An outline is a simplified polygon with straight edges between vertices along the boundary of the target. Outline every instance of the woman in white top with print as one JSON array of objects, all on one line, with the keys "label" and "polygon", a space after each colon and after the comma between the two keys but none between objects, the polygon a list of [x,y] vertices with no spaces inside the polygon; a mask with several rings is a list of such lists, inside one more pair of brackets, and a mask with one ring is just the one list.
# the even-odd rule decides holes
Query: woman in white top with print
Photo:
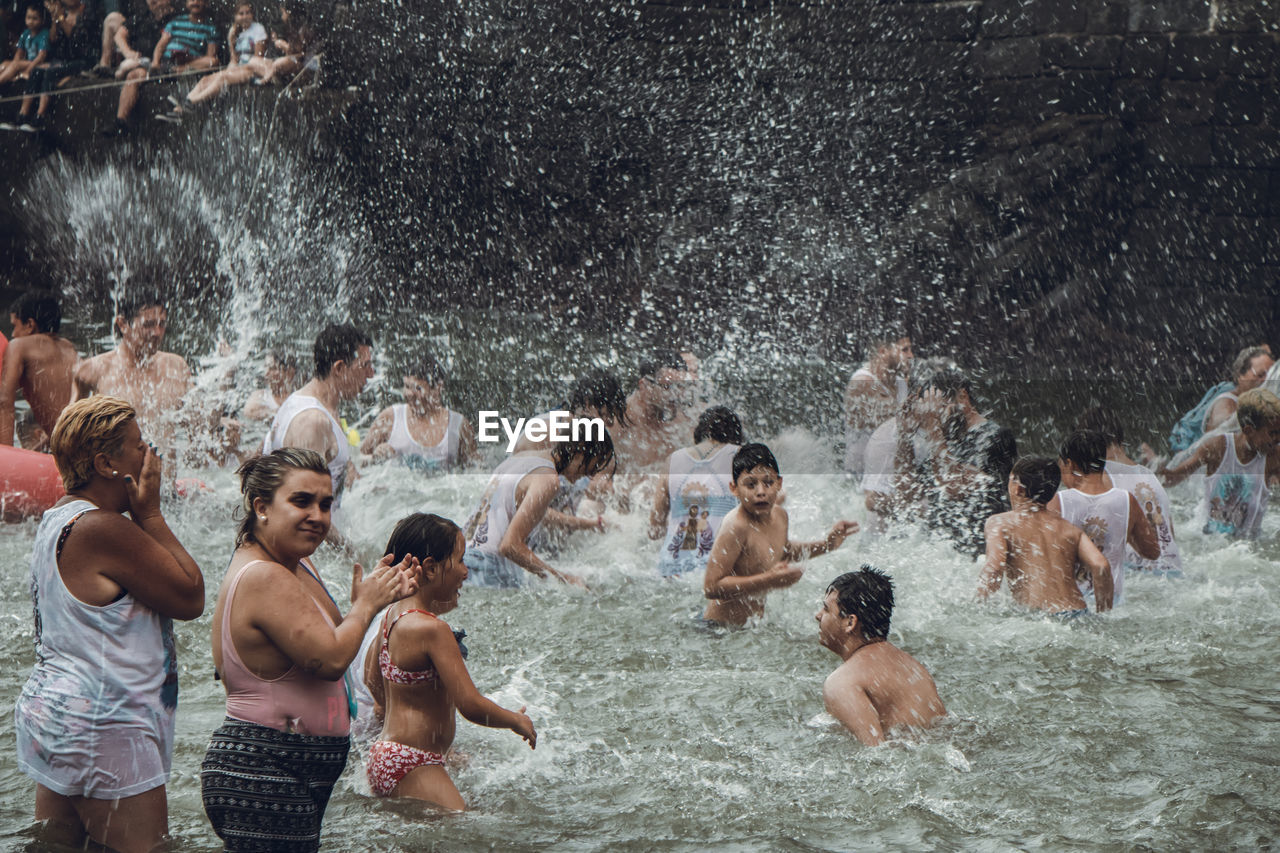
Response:
[{"label": "woman in white top with print", "polygon": [[694,431],[694,445],[676,450],[669,457],[666,469],[656,486],[654,506],[650,518],[649,538],[663,540],[658,560],[659,571],[665,578],[705,569],[720,522],[739,502],[731,491],[733,457],[743,440],[740,420],[735,413],[723,406],[714,406],[703,412]]},{"label": "woman in white top with print", "polygon": [[153,850],[168,833],[166,789],[172,754],[178,682],[172,619],[193,620],[202,614],[206,598],[201,570],[167,526],[160,509],[161,465],[156,449],[143,441],[134,410],[124,401],[107,395],[74,402],[63,411],[51,436],[51,448],[68,495],[44,514],[33,548],[31,587],[36,619],[36,663],[15,705],[19,769],[36,782],[35,816],[58,841],[80,848],[86,838],[122,853]]}]

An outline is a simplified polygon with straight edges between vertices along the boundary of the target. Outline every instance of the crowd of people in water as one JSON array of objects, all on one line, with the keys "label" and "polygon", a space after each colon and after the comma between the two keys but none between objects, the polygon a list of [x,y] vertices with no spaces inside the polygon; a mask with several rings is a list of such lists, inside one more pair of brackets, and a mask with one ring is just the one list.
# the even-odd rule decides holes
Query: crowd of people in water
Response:
[{"label": "crowd of people in water", "polygon": [[[129,135],[142,86],[149,80],[177,79],[185,95],[171,94],[156,119],[176,124],[232,85],[286,83],[318,73],[322,41],[305,4],[292,0],[276,6],[241,0],[227,4],[209,0],[32,0],[4,6],[5,62],[0,63],[0,94],[21,93],[21,100],[12,120],[0,121],[0,129],[38,132],[45,127],[47,115],[57,96],[87,86],[118,85],[119,95],[114,120],[107,126],[106,135]],[[258,18],[259,11],[270,17],[270,30]]]},{"label": "crowd of people in water", "polygon": [[[316,850],[327,801],[355,743],[373,796],[415,798],[449,810],[466,807],[446,768],[458,713],[475,724],[510,730],[535,747],[538,733],[524,709],[504,708],[479,693],[468,673],[463,637],[442,620],[466,585],[510,589],[544,578],[584,587],[583,578],[550,564],[568,536],[609,534],[606,512],[647,512],[657,577],[699,576],[706,603],[700,622],[717,630],[747,625],[762,614],[767,596],[800,580],[801,562],[839,548],[861,525],[841,518],[816,542],[791,539],[780,465],[768,446],[748,439],[734,410],[695,403],[696,355],[658,347],[642,362],[631,393],[609,371],[593,370],[568,388],[558,409],[602,426],[560,442],[526,433],[492,472],[472,512],[461,523],[422,511],[401,518],[372,570],[354,565],[350,608],[343,614],[312,560],[326,540],[340,553],[355,554],[340,509],[363,465],[401,465],[410,477],[473,467],[482,460],[471,418],[447,407],[442,363],[420,350],[396,364],[404,401],[381,411],[361,438],[342,416],[374,374],[374,340],[351,324],[331,324],[316,335],[310,357],[282,350],[265,354],[266,386],[253,392],[240,412],[208,411],[192,391],[192,373],[183,357],[162,350],[168,311],[159,295],[139,292],[118,300],[116,348],[84,359],[61,334],[58,298],[38,290],[21,296],[9,310],[14,336],[0,353],[0,442],[51,453],[67,492],[40,520],[31,556],[37,661],[15,707],[18,767],[36,783],[35,817],[77,844],[87,838],[121,851],[151,850],[164,836],[178,684],[172,620],[193,620],[206,610],[205,575],[165,522],[166,505],[181,492],[178,464],[237,466],[241,494],[233,555],[215,599],[210,651],[226,693],[226,720],[212,735],[199,775],[206,814],[228,850]],[[893,330],[874,339],[845,392],[845,468],[866,508],[862,536],[893,536],[907,524],[924,524],[976,560],[975,593],[985,599],[1006,583],[1014,600],[1031,612],[1066,621],[1124,606],[1126,575],[1181,576],[1182,568],[1166,487],[1203,469],[1205,534],[1256,538],[1272,484],[1280,474],[1280,374],[1266,346],[1243,349],[1224,384],[1216,387],[1175,427],[1173,459],[1128,456],[1122,419],[1107,407],[1082,410],[1055,458],[1018,455],[1015,435],[985,415],[964,372],[945,359],[915,359],[909,338]],[[895,592],[887,574],[865,565],[831,581],[815,617],[819,642],[842,661],[821,687],[826,710],[864,744],[878,745],[896,729],[929,726],[948,713],[925,666],[888,640]],[[175,457],[179,434],[208,436],[185,461]],[[14,413],[19,393],[30,407],[28,422]],[[261,441],[244,439],[255,422],[266,430]]]}]

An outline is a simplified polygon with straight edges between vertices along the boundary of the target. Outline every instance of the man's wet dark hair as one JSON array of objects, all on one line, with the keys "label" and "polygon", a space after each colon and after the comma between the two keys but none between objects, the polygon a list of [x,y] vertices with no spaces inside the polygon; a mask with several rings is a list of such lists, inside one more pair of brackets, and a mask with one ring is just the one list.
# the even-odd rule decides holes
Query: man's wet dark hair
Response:
[{"label": "man's wet dark hair", "polygon": [[768,447],[760,443],[751,443],[742,446],[735,454],[732,463],[732,480],[735,484],[741,475],[758,467],[764,467],[780,475],[780,473],[776,459]]},{"label": "man's wet dark hair", "polygon": [[[588,475],[592,475],[604,469],[614,458],[614,445],[607,429],[601,428],[603,436],[597,439],[581,437],[577,440],[562,442],[551,442],[551,455],[557,474],[563,474],[576,456],[582,456],[588,467]],[[585,434],[590,435],[594,433],[595,429],[587,429]]]},{"label": "man's wet dark hair", "polygon": [[734,412],[725,406],[713,406],[704,411],[700,416],[693,435],[695,444],[707,439],[723,443],[741,445],[744,441],[740,419]]},{"label": "man's wet dark hair", "polygon": [[157,290],[141,288],[139,289],[130,289],[116,298],[117,311],[115,312],[127,322],[132,321],[146,308],[157,307],[167,310],[166,302]]},{"label": "man's wet dark hair", "polygon": [[24,293],[10,305],[9,312],[23,322],[34,320],[37,332],[55,334],[60,330],[61,318],[60,299],[49,290],[32,290]]},{"label": "man's wet dark hair", "polygon": [[887,324],[873,331],[867,338],[867,357],[872,356],[879,347],[892,345],[905,338],[911,337],[903,326],[895,324]]},{"label": "man's wet dark hair", "polygon": [[1091,430],[1101,433],[1109,444],[1123,445],[1124,439],[1124,432],[1123,425],[1113,409],[1105,406],[1098,406],[1085,411],[1076,422],[1076,430]]},{"label": "man's wet dark hair", "polygon": [[384,553],[393,555],[393,564],[401,562],[408,554],[421,560],[432,559],[438,562],[445,560],[453,553],[460,528],[450,520],[434,514],[415,513],[400,520],[395,527],[384,549]]},{"label": "man's wet dark hair", "polygon": [[579,414],[593,410],[599,411],[611,417],[617,424],[625,426],[627,422],[626,416],[627,402],[626,395],[616,377],[604,370],[595,370],[579,378],[569,390],[567,408],[572,412]]},{"label": "man's wet dark hair", "polygon": [[315,376],[324,380],[329,374],[334,364],[339,361],[350,363],[356,358],[360,346],[373,346],[370,337],[349,323],[331,324],[322,330],[315,340],[314,347]]},{"label": "man's wet dark hair", "polygon": [[639,375],[641,379],[654,377],[662,368],[670,368],[682,371],[688,370],[688,366],[677,350],[669,347],[661,347],[651,351],[647,358],[639,362]]},{"label": "man's wet dark hair", "polygon": [[1063,460],[1070,462],[1087,475],[1103,471],[1105,467],[1107,442],[1106,438],[1102,433],[1091,430],[1077,430],[1069,435],[1062,444],[1059,451],[1059,457]]},{"label": "man's wet dark hair", "polygon": [[827,593],[835,592],[838,610],[841,616],[856,616],[864,640],[886,639],[889,632],[894,600],[892,578],[872,566],[864,564],[859,571],[846,573],[839,576],[828,586]]},{"label": "man's wet dark hair", "polygon": [[1042,505],[1048,503],[1056,493],[1061,481],[1061,473],[1056,461],[1047,457],[1025,456],[1019,458],[1014,464],[1011,471],[1012,476],[1023,486],[1031,500]]},{"label": "man's wet dark hair", "polygon": [[443,367],[437,359],[429,353],[420,352],[403,362],[400,371],[400,376],[409,376],[426,381],[430,384],[437,385],[444,384],[446,377],[446,373]]},{"label": "man's wet dark hair", "polygon": [[939,390],[947,400],[954,400],[962,390],[972,397],[971,385],[965,374],[950,360],[938,358],[917,359],[913,362],[908,381],[909,392],[913,396],[918,396],[930,390]]}]

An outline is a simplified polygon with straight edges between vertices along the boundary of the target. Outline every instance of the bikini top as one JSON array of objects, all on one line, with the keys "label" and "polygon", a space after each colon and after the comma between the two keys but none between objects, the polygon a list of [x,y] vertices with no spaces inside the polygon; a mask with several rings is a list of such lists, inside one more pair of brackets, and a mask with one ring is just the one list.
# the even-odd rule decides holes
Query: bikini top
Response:
[{"label": "bikini top", "polygon": [[[405,670],[393,663],[389,651],[389,634],[401,617],[409,613],[420,613],[436,619],[435,614],[419,609],[407,609],[398,614],[384,629],[378,659],[380,671],[384,679],[392,683],[403,684],[420,684],[438,681],[439,676],[433,664],[429,663],[426,668],[416,671]],[[467,632],[460,630],[452,631],[463,658],[466,659],[468,651],[462,641]]]}]

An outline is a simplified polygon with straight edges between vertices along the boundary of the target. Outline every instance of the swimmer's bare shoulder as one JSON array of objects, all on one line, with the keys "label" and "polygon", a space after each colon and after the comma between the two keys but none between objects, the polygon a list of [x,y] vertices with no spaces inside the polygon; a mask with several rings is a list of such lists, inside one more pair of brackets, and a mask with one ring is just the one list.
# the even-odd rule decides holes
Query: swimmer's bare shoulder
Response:
[{"label": "swimmer's bare shoulder", "polygon": [[103,375],[109,370],[115,354],[113,350],[80,361],[74,372],[74,380],[77,400],[88,396],[96,391]]},{"label": "swimmer's bare shoulder", "polygon": [[898,726],[927,727],[946,714],[946,709],[937,693],[936,686],[927,669],[914,657],[885,640],[863,648],[829,675],[823,686],[824,704],[829,712],[867,745],[880,745],[889,730]]},{"label": "swimmer's bare shoulder", "polygon": [[282,446],[291,446],[311,449],[321,454],[328,463],[337,455],[338,447],[329,417],[321,410],[312,408],[299,412],[290,423],[282,442]]}]

